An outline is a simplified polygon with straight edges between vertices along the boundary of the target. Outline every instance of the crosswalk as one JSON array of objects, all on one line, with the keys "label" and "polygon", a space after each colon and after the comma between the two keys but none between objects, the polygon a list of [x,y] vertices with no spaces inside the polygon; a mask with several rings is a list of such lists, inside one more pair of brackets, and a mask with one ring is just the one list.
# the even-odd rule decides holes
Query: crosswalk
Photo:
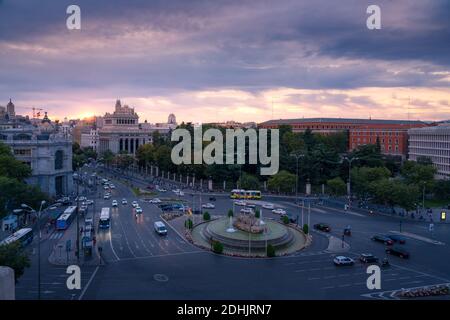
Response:
[{"label": "crosswalk", "polygon": [[64,234],[64,232],[54,232],[54,233],[50,235],[48,239],[53,240],[58,240],[62,238]]}]

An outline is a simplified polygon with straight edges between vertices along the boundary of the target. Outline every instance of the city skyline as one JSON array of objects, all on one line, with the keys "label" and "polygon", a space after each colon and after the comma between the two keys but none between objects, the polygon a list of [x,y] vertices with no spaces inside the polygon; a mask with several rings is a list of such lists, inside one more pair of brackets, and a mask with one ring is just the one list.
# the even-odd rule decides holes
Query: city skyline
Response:
[{"label": "city skyline", "polygon": [[448,19],[449,3],[444,1],[377,1],[382,10],[382,30],[367,30],[366,25],[368,1],[345,0],[340,7],[329,9],[325,1],[284,1],[275,7],[268,1],[214,1],[170,1],[169,5],[154,1],[116,1],[114,7],[107,7],[107,1],[78,1],[82,19],[81,30],[67,30],[66,23],[68,1],[43,1],[38,4],[27,1],[0,1],[0,77],[5,80],[0,88],[3,106],[12,97],[19,114],[31,114],[29,107],[43,108],[56,118],[79,118],[107,113],[117,97],[136,109],[142,120],[162,123],[171,112],[184,122],[250,121],[261,122],[272,119],[328,116],[333,117],[403,119],[431,121],[447,120],[450,109],[450,53]]}]

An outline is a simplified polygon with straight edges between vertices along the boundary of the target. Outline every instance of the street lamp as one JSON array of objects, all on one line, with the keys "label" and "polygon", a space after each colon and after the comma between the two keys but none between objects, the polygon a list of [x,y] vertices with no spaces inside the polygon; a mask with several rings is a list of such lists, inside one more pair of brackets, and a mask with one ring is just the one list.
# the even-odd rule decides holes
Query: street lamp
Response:
[{"label": "street lamp", "polygon": [[[38,229],[38,300],[42,299],[41,298],[41,272],[40,268],[41,264],[40,259],[40,252],[41,236],[41,232],[40,223],[42,207],[45,205],[46,201],[42,200],[40,206],[38,214],[38,221],[37,225]],[[21,204],[21,207],[25,209],[29,209],[31,212],[35,212],[35,210],[29,206],[25,204]]]},{"label": "street lamp", "polygon": [[[299,159],[304,157],[306,155],[299,153],[291,153],[290,156],[292,156],[296,158],[296,175],[295,194],[295,202],[297,206],[299,204],[298,197],[298,183],[299,175],[298,177],[299,165]],[[303,208],[304,204],[303,202],[302,209],[302,228],[303,226]],[[298,217],[297,219],[297,226],[298,224]]]},{"label": "street lamp", "polygon": [[348,184],[348,192],[349,206],[350,208],[351,198],[351,166],[352,162],[359,159],[360,158],[356,157],[350,158],[346,156],[342,158],[342,162],[345,161],[347,161],[349,164]]}]

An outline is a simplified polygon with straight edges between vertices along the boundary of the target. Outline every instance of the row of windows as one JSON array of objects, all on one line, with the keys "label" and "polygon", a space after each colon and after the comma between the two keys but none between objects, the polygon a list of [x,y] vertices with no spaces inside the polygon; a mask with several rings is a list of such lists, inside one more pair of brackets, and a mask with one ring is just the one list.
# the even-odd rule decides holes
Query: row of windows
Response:
[{"label": "row of windows", "polygon": [[[397,144],[395,147],[391,145],[389,145],[388,144],[387,149],[385,145],[382,145],[380,146],[382,151],[388,150],[389,151],[395,150],[397,152],[399,151],[399,147]],[[359,144],[355,143],[352,143],[352,149],[356,149]]]},{"label": "row of windows", "polygon": [[14,149],[14,155],[19,156],[31,156],[31,149]]},{"label": "row of windows", "polygon": [[391,136],[399,136],[400,134],[400,132],[396,131],[395,132],[389,131],[368,131],[370,132],[364,131],[353,131],[352,130],[351,135],[367,135],[376,136],[380,135]]},{"label": "row of windows", "polygon": [[[364,143],[376,143],[377,139],[373,139],[372,141],[372,138],[366,139],[368,138],[361,138],[357,137],[359,138],[353,138],[352,141],[355,142],[360,142],[362,141]],[[383,138],[379,140],[381,143],[385,143],[386,141],[386,139]],[[390,144],[392,143],[392,139],[387,139],[387,142]],[[398,146],[399,142],[398,139],[395,139],[395,144],[397,144]]]},{"label": "row of windows", "polygon": [[116,122],[118,124],[135,124],[136,122],[136,120],[134,119],[117,119]]}]

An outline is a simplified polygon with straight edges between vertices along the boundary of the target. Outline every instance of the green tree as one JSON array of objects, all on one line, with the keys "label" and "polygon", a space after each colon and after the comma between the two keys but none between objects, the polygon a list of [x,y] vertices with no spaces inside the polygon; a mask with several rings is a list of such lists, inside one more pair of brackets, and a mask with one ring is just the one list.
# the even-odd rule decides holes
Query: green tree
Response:
[{"label": "green tree", "polygon": [[212,218],[211,217],[208,211],[205,211],[203,214],[203,219],[204,221],[208,221]]},{"label": "green tree", "polygon": [[289,217],[286,215],[285,215],[281,217],[282,222],[285,224],[289,224],[290,220],[289,222]]},{"label": "green tree", "polygon": [[255,211],[255,216],[256,218],[260,218],[260,211],[261,210],[257,209]]},{"label": "green tree", "polygon": [[272,244],[268,244],[267,247],[267,253],[266,251],[267,257],[274,257],[276,256],[276,252],[274,246]]},{"label": "green tree", "polygon": [[20,161],[15,159],[11,152],[11,149],[6,145],[0,142],[0,176],[4,176],[6,177],[18,179],[19,181],[23,181],[27,177],[31,176],[32,171],[30,167]]},{"label": "green tree", "polygon": [[387,168],[383,167],[357,167],[352,169],[351,173],[352,179],[352,191],[360,197],[366,199],[373,195],[372,183],[383,179],[387,179],[390,177],[391,173]]},{"label": "green tree", "polygon": [[336,177],[327,181],[327,185],[332,195],[340,196],[345,195],[346,191],[346,183],[340,177]]},{"label": "green tree", "polygon": [[8,266],[14,270],[15,278],[16,282],[23,274],[25,269],[26,268],[30,267],[30,260],[26,254],[21,247],[21,244],[18,242],[0,246],[0,266]]},{"label": "green tree", "polygon": [[100,157],[104,163],[108,166],[110,166],[112,163],[114,159],[114,153],[110,150],[109,149],[101,153]]},{"label": "green tree", "polygon": [[231,209],[229,209],[227,215],[229,217],[233,217],[234,215],[233,210]]},{"label": "green tree", "polygon": [[260,184],[259,180],[256,176],[244,173],[240,179],[239,180],[239,187],[243,189],[250,190],[256,190],[260,188]]},{"label": "green tree", "polygon": [[285,170],[281,170],[283,171],[280,171],[276,174],[270,177],[268,181],[268,186],[269,190],[271,190],[281,192],[291,192],[295,190],[296,180],[296,175],[292,174]]},{"label": "green tree", "polygon": [[224,248],[222,243],[218,241],[214,241],[213,244],[213,252],[217,253],[218,254],[222,254]]},{"label": "green tree", "polygon": [[131,155],[127,154],[119,154],[114,157],[113,162],[116,166],[123,170],[125,170],[129,168],[134,162],[134,158]]},{"label": "green tree", "polygon": [[302,229],[304,233],[304,234],[308,234],[309,232],[309,228],[308,224],[304,224],[302,228]]}]

